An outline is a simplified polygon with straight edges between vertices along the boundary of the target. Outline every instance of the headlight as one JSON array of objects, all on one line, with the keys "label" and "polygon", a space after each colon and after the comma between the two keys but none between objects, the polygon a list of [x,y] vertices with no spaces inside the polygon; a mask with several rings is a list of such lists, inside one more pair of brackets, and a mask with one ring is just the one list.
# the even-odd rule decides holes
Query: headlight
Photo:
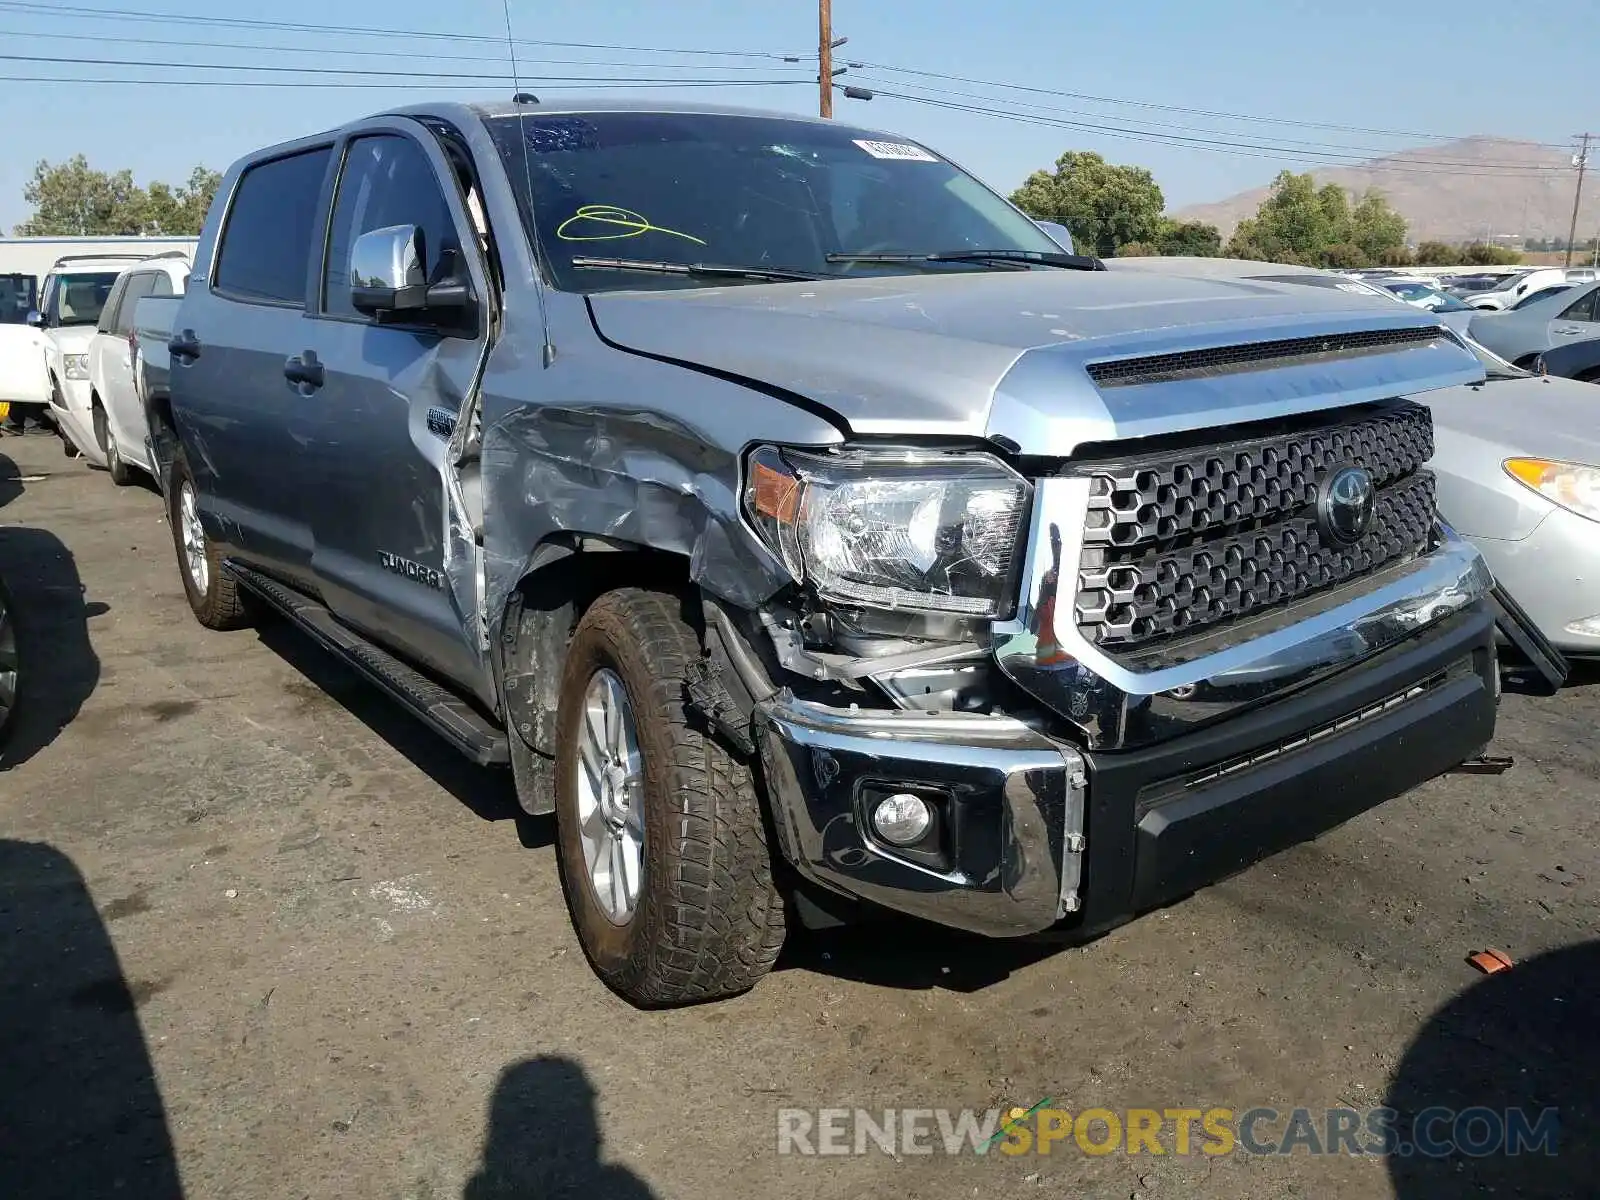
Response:
[{"label": "headlight", "polygon": [[998,460],[982,455],[862,451],[824,456],[762,446],[749,457],[744,499],[747,513],[756,530],[797,579],[807,581],[824,599],[877,608],[929,610],[981,617],[1004,616],[1012,604],[1018,541],[1030,490],[1027,483]]},{"label": "headlight", "polygon": [[1505,461],[1503,467],[1510,476],[1561,507],[1600,523],[1600,468],[1558,461],[1514,457]]},{"label": "headlight", "polygon": [[87,380],[89,376],[88,369],[88,353],[68,354],[63,356],[66,379],[76,381]]}]

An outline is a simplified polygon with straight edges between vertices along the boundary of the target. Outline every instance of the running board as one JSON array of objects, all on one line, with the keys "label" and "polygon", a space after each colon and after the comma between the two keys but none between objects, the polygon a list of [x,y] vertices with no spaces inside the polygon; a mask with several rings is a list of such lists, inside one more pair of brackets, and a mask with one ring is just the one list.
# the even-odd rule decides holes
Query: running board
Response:
[{"label": "running board", "polygon": [[229,561],[223,567],[242,585],[326,647],[412,712],[468,758],[482,765],[509,764],[509,748],[505,733],[467,701],[454,694],[345,625],[318,601],[263,574]]}]

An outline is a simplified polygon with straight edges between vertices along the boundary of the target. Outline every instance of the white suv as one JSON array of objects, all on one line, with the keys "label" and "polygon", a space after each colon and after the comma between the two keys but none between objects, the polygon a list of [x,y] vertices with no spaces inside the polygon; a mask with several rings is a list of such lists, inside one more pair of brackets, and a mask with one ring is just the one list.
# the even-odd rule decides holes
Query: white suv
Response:
[{"label": "white suv", "polygon": [[71,403],[62,424],[68,437],[92,463],[105,466],[118,485],[133,481],[133,469],[150,470],[146,438],[148,430],[141,397],[137,390],[135,312],[139,301],[148,296],[182,296],[191,268],[187,251],[174,251],[138,260],[120,274],[106,299],[87,349],[87,395],[82,407]]},{"label": "white suv", "polygon": [[[51,416],[66,442],[69,454],[93,446],[92,433],[88,352],[104,307],[121,272],[144,256],[126,255],[81,255],[58,258],[43,282],[38,313],[29,320],[42,331]],[[95,453],[91,460],[102,461],[104,456]]]}]

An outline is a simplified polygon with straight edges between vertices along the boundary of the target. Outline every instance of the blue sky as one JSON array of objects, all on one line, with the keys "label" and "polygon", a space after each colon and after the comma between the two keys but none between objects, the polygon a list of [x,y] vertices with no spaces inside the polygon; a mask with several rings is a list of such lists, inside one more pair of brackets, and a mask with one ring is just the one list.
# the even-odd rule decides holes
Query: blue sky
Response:
[{"label": "blue sky", "polygon": [[[1570,0],[1558,12],[1500,0],[1340,0],[1122,0],[1112,3],[1023,0],[834,0],[835,33],[851,39],[838,56],[879,65],[849,74],[949,104],[999,108],[1100,128],[1054,127],[882,97],[868,103],[838,99],[836,116],[925,140],[1005,191],[1066,148],[1089,149],[1152,169],[1171,206],[1212,199],[1267,181],[1276,172],[1418,145],[1417,133],[1443,136],[1488,133],[1561,144],[1587,126],[1600,131],[1593,62],[1600,40],[1600,0]],[[503,44],[108,19],[87,9],[503,37],[501,0],[459,0],[450,7],[413,0],[280,0],[270,9],[206,0],[0,0],[0,56],[66,57],[68,64],[0,60],[0,76],[241,78],[233,73],[83,64],[86,58],[460,73],[505,71]],[[220,168],[246,150],[395,104],[441,94],[439,82],[418,81],[378,89],[0,82],[5,154],[0,155],[0,225],[6,232],[27,213],[21,190],[36,161],[85,153],[96,168],[132,168],[138,180],[181,180],[197,162]],[[518,38],[683,49],[684,56],[522,45],[524,88],[549,95],[586,89],[540,81],[541,74],[766,79],[803,74],[807,68],[772,59],[711,56],[705,51],[816,52],[815,0],[597,0],[580,6],[510,0]],[[732,103],[815,112],[813,84],[684,90]],[[992,82],[1138,102],[1140,106],[991,87]],[[444,92],[450,96],[505,95],[510,87],[490,81]],[[1170,142],[1172,137],[1256,144],[1255,150]],[[884,66],[965,77],[977,84],[885,71]],[[625,64],[601,67],[532,62],[542,58]],[[226,51],[169,42],[233,43]],[[1256,116],[1254,121],[1175,110]],[[1106,133],[1109,124],[1141,136]]]}]

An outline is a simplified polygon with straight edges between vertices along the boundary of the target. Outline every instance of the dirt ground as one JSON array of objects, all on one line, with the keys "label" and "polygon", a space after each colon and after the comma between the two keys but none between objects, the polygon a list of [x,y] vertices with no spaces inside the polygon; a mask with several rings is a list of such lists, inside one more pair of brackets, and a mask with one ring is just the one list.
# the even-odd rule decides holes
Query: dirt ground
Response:
[{"label": "dirt ground", "polygon": [[[847,937],[797,938],[774,975],[743,999],[681,1011],[642,1014],[614,998],[588,971],[561,904],[548,821],[518,818],[506,778],[471,766],[283,625],[225,635],[201,630],[185,607],[160,497],[64,458],[52,437],[0,441],[0,569],[16,596],[29,670],[24,716],[0,780],[0,1196],[253,1198],[734,1197],[1433,1197],[1594,1194],[1599,1047],[1600,673],[1588,671],[1558,699],[1507,693],[1495,751],[1517,758],[1508,774],[1447,776],[1229,881],[1079,949],[984,944],[902,924]],[[1046,1155],[779,1155],[779,1109],[1025,1107],[1047,1098],[1064,1109],[1192,1108],[1560,1107],[1557,1155],[1423,1160],[1334,1155],[1086,1154],[1068,1139]],[[1518,966],[1489,979],[1463,960],[1488,945],[1511,954]]]}]

